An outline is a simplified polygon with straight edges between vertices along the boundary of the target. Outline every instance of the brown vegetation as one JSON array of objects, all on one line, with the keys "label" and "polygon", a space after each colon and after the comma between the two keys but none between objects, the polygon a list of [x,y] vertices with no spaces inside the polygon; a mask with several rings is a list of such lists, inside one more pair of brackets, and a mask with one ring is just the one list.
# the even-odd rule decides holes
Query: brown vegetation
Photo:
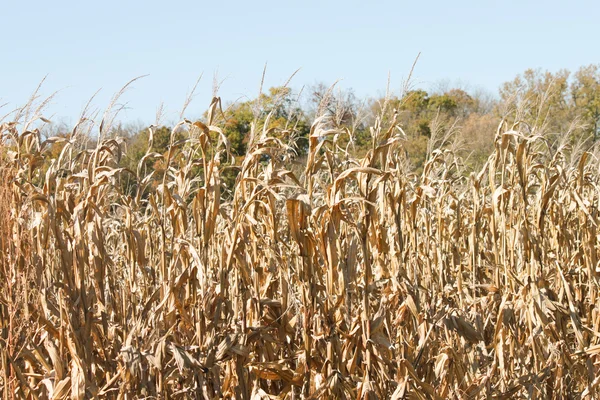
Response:
[{"label": "brown vegetation", "polygon": [[[331,112],[316,117],[310,129],[308,155],[300,166],[284,133],[252,124],[244,158],[233,164],[226,136],[216,124],[221,100],[214,98],[204,122],[183,121],[171,131],[168,152],[152,153],[153,127],[148,132],[149,144],[137,168],[121,168],[122,140],[108,136],[108,122],[101,123],[96,145],[82,144],[79,124],[68,136],[45,139],[25,120],[0,127],[3,146],[0,188],[0,247],[2,259],[0,298],[2,376],[0,386],[4,398],[237,398],[241,399],[304,398],[531,398],[597,396],[600,325],[598,289],[598,210],[600,179],[594,147],[585,152],[550,143],[544,132],[515,119],[515,110],[489,136],[492,141],[482,169],[465,176],[462,159],[449,143],[454,131],[442,131],[441,147],[429,145],[421,174],[410,171],[396,112],[384,103],[371,128],[371,148],[360,158],[338,145],[349,132],[333,123]],[[222,177],[234,165],[240,169],[227,197]],[[468,120],[468,130],[489,129],[489,119]],[[59,153],[50,156],[49,144],[63,143]],[[161,161],[156,169],[147,170],[147,160]],[[133,183],[133,191],[123,189],[125,180]]]}]

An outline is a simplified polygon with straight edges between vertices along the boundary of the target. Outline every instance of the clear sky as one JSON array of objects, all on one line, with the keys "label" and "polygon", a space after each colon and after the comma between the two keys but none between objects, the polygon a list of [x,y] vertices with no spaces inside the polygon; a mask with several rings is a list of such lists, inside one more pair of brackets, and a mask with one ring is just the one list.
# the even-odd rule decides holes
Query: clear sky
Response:
[{"label": "clear sky", "polygon": [[202,73],[197,94],[186,115],[191,118],[201,115],[210,101],[215,72],[224,81],[219,92],[225,102],[257,95],[264,65],[268,62],[265,86],[282,85],[296,69],[302,68],[291,83],[294,88],[321,82],[330,84],[339,79],[344,88],[353,88],[358,96],[375,96],[384,92],[389,71],[393,89],[399,89],[417,54],[422,53],[414,74],[416,84],[427,89],[440,81],[461,82],[496,93],[499,85],[531,67],[554,71],[564,68],[574,71],[580,66],[600,62],[600,1],[460,1],[272,1],[129,1],[125,0],[27,1],[5,0],[0,3],[1,26],[0,103],[10,103],[0,110],[0,115],[23,103],[44,76],[48,75],[42,94],[60,91],[47,113],[47,117],[73,119],[97,90],[102,89],[93,104],[103,110],[113,94],[131,78],[146,74],[121,98],[129,107],[121,116],[121,120],[151,123],[161,102],[165,105],[167,121],[175,121],[188,92]]}]

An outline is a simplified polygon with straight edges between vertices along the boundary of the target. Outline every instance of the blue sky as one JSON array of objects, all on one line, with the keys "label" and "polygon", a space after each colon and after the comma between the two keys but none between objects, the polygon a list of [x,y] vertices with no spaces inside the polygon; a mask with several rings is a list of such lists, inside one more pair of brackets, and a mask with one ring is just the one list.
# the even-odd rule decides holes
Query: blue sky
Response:
[{"label": "blue sky", "polygon": [[165,105],[167,122],[176,120],[187,93],[203,73],[197,93],[186,114],[190,119],[199,116],[210,102],[214,73],[224,80],[219,93],[225,102],[257,95],[263,67],[268,62],[265,86],[282,85],[296,69],[302,68],[291,83],[294,88],[321,82],[330,84],[341,78],[341,87],[354,89],[358,96],[376,96],[384,92],[389,71],[392,89],[399,89],[417,54],[421,53],[414,75],[416,85],[428,89],[440,81],[460,82],[495,93],[500,84],[531,67],[554,71],[564,68],[574,71],[580,66],[600,62],[599,29],[600,1],[398,1],[392,2],[318,1],[113,1],[3,1],[0,6],[3,21],[0,41],[3,57],[0,69],[0,104],[8,102],[0,114],[23,103],[44,76],[48,75],[42,91],[45,95],[61,90],[46,113],[55,120],[73,120],[96,90],[102,89],[94,101],[95,108],[104,109],[113,94],[131,78],[148,74],[122,97],[129,107],[121,116],[121,120],[151,123],[161,102]]}]

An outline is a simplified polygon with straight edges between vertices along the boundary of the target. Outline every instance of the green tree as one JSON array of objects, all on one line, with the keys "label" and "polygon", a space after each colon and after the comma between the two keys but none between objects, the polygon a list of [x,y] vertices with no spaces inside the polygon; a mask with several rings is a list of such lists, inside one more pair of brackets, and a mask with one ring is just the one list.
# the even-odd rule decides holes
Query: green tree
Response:
[{"label": "green tree", "polygon": [[519,75],[512,81],[504,83],[500,89],[500,95],[504,104],[509,106],[500,112],[506,115],[512,110],[515,119],[528,124],[539,131],[556,134],[567,132],[572,119],[572,108],[568,100],[568,82],[570,73],[566,70],[561,70],[556,73],[544,72],[538,69],[529,69]]},{"label": "green tree", "polygon": [[479,107],[478,100],[465,91],[461,89],[456,88],[448,91],[443,94],[447,97],[455,104],[453,111],[455,115],[462,118],[467,116],[474,112],[476,112]]},{"label": "green tree", "polygon": [[429,102],[428,107],[434,112],[443,112],[454,116],[456,110],[458,106],[457,102],[451,97],[445,93],[441,95],[433,95],[429,98]]},{"label": "green tree", "polygon": [[273,135],[298,148],[301,152],[306,149],[299,142],[309,134],[310,126],[305,116],[304,112],[294,100],[292,90],[286,87],[271,87],[268,94],[263,92],[257,99],[230,105],[225,112],[224,131],[231,144],[233,155],[241,156],[246,153],[252,125],[254,122],[256,131],[260,131],[264,128],[273,130]]},{"label": "green tree", "polygon": [[571,85],[571,91],[573,102],[578,114],[583,120],[586,125],[586,133],[596,141],[600,134],[600,65],[588,65],[580,68],[574,75],[574,80]]},{"label": "green tree", "polygon": [[372,143],[367,120],[367,113],[365,109],[364,102],[357,97],[352,89],[343,89],[329,86],[323,83],[320,83],[309,88],[310,94],[307,114],[311,120],[321,116],[328,116],[332,127],[349,133],[349,135],[339,135],[337,139],[337,145],[362,155],[371,147]]},{"label": "green tree", "polygon": [[[152,129],[153,135],[152,147],[148,151],[166,156],[171,140],[172,129],[166,126],[162,126],[157,128],[147,128],[126,136],[127,151],[121,162],[121,166],[129,168],[131,171],[136,172],[138,167],[139,162],[148,150],[150,134],[150,129]],[[156,168],[160,166],[160,162],[153,158],[146,161],[144,167],[149,168]],[[174,142],[183,138],[181,133],[177,133]]]},{"label": "green tree", "polygon": [[423,90],[413,90],[415,91],[410,91],[405,94],[402,99],[398,101],[399,105],[399,109],[417,114],[421,114],[428,108],[429,104],[429,96],[427,92]]},{"label": "green tree", "polygon": [[228,117],[224,126],[224,132],[230,142],[232,153],[236,156],[240,156],[245,155],[248,136],[251,130],[251,125],[254,119],[254,116],[252,108],[252,102],[245,102],[229,108]]}]

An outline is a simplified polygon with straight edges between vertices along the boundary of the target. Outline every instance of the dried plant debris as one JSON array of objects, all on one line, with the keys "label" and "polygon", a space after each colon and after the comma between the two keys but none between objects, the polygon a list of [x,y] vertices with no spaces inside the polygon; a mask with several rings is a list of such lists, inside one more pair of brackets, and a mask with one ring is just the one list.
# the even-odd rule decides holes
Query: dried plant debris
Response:
[{"label": "dried plant debris", "polygon": [[220,99],[214,98],[204,121],[183,120],[170,133],[168,152],[153,152],[153,126],[149,133],[149,146],[136,168],[123,167],[119,159],[128,152],[122,139],[110,134],[108,118],[93,141],[85,118],[67,136],[43,139],[35,125],[22,120],[1,124],[0,209],[0,387],[3,399],[166,398],[306,399],[599,398],[600,324],[598,287],[600,178],[595,148],[574,155],[571,147],[550,146],[543,136],[504,121],[495,135],[495,148],[480,171],[465,175],[459,156],[449,148],[432,148],[420,174],[407,169],[402,130],[394,117],[380,116],[371,129],[372,147],[359,158],[338,143],[348,132],[338,128],[325,107],[309,129],[306,157],[295,156],[292,134],[253,124],[245,156],[234,159],[222,127]]}]

